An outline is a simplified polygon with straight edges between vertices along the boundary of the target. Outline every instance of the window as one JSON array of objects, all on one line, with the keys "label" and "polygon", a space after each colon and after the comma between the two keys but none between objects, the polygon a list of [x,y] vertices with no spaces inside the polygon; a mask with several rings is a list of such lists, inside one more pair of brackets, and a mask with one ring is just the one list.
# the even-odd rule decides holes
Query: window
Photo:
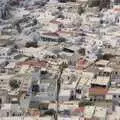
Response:
[{"label": "window", "polygon": [[40,89],[41,92],[45,92],[45,89],[43,88]]},{"label": "window", "polygon": [[115,72],[115,75],[119,74],[117,73],[119,72]]},{"label": "window", "polygon": [[113,95],[114,98],[116,98],[116,95]]},{"label": "window", "polygon": [[9,112],[7,112],[7,118],[9,116]]},{"label": "window", "polygon": [[120,4],[120,0],[114,0],[115,5],[116,5]]},{"label": "window", "polygon": [[90,97],[90,101],[93,101],[92,97],[91,99]]}]

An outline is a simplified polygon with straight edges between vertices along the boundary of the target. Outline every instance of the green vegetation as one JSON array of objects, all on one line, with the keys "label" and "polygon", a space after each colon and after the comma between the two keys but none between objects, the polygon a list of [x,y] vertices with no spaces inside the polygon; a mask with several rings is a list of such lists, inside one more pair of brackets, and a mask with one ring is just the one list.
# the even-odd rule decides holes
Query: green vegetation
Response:
[{"label": "green vegetation", "polygon": [[26,47],[28,48],[31,47],[37,48],[38,47],[37,42],[27,42],[25,46]]},{"label": "green vegetation", "polygon": [[85,106],[89,106],[94,105],[94,103],[90,101],[81,101],[79,104],[80,107]]},{"label": "green vegetation", "polygon": [[20,82],[16,80],[11,80],[9,83],[9,84],[12,89],[16,89],[20,87]]},{"label": "green vegetation", "polygon": [[79,6],[78,11],[79,16],[80,15],[85,12],[85,9],[83,7]]}]

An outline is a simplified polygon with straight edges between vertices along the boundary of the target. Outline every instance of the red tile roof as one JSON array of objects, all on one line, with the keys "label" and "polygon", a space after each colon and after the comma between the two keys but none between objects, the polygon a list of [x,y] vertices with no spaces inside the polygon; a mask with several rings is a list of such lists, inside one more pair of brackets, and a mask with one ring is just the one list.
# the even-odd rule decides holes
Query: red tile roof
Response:
[{"label": "red tile roof", "polygon": [[108,90],[109,89],[100,87],[96,87],[94,88],[90,88],[89,90],[89,94],[92,95],[96,95],[97,96],[102,95],[106,95],[108,91]]},{"label": "red tile roof", "polygon": [[46,61],[40,61],[28,60],[29,61],[21,62],[17,63],[18,66],[25,65],[29,65],[30,66],[42,68],[42,67],[46,67],[48,62]]},{"label": "red tile roof", "polygon": [[69,31],[58,31],[57,33],[61,34],[59,33],[63,34],[61,33],[69,34],[73,34],[73,32]]},{"label": "red tile roof", "polygon": [[55,33],[57,32],[51,33],[53,32],[46,32],[48,33],[43,33],[43,35],[56,37],[59,37],[59,34]]},{"label": "red tile roof", "polygon": [[50,23],[57,24],[61,24],[61,22],[55,20],[51,20]]},{"label": "red tile roof", "polygon": [[120,8],[114,8],[114,11],[120,12]]},{"label": "red tile roof", "polygon": [[79,59],[76,64],[76,69],[84,69],[88,66],[88,62],[84,59]]},{"label": "red tile roof", "polygon": [[80,59],[78,62],[78,64],[83,64],[81,65],[86,64],[87,61],[83,59]]},{"label": "red tile roof", "polygon": [[82,112],[83,114],[84,110],[84,107],[81,107],[74,109],[73,112],[81,113]]}]

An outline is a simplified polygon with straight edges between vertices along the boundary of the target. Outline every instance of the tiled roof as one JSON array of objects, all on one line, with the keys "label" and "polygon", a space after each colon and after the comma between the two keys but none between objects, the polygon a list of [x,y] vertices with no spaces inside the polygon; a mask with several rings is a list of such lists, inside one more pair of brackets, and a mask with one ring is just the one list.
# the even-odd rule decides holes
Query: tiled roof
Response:
[{"label": "tiled roof", "polygon": [[54,33],[52,32],[46,32],[48,33],[43,33],[43,35],[56,37],[59,37],[59,33],[58,35],[55,31]]},{"label": "tiled roof", "polygon": [[76,113],[80,112],[78,113],[82,112],[83,114],[84,110],[84,107],[80,107],[75,109],[74,108],[73,112],[78,112]]},{"label": "tiled roof", "polygon": [[39,68],[43,67],[46,67],[48,62],[46,61],[38,61],[30,60],[28,61],[17,63],[17,65],[27,65],[35,67],[41,67]]},{"label": "tiled roof", "polygon": [[90,88],[89,90],[89,94],[92,95],[99,95],[97,96],[102,95],[106,95],[108,91],[108,90],[109,89],[100,87],[96,87],[94,88]]},{"label": "tiled roof", "polygon": [[61,24],[61,22],[55,20],[51,20],[50,23],[57,24]]}]

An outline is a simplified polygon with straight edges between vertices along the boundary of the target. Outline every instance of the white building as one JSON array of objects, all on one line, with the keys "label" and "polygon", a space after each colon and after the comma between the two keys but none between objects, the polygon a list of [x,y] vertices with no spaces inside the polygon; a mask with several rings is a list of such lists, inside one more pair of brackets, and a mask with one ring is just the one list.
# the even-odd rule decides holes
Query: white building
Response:
[{"label": "white building", "polygon": [[9,82],[14,75],[6,75],[2,74],[4,75],[0,76],[0,89],[3,90],[10,90]]},{"label": "white building", "polygon": [[0,47],[0,58],[10,58],[11,48],[4,47]]}]

